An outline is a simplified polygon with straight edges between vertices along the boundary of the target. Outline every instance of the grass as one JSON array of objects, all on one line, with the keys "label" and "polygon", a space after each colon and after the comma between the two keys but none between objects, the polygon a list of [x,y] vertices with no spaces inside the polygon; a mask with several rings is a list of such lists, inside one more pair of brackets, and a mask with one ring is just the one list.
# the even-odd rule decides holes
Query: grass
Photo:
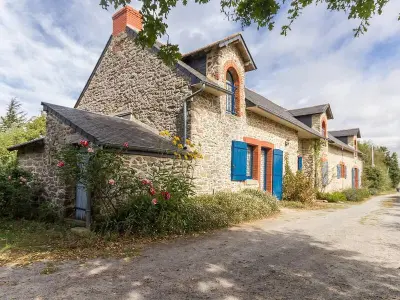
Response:
[{"label": "grass", "polygon": [[[80,260],[102,257],[102,258],[113,257],[124,258],[137,256],[140,252],[140,245],[146,242],[144,239],[139,241],[131,237],[112,235],[102,237],[94,234],[87,237],[81,237],[71,232],[69,226],[60,224],[47,224],[33,221],[19,220],[0,220],[0,266],[12,263],[14,265],[26,265],[36,261],[61,261],[73,259]],[[49,265],[43,270],[44,274],[49,274],[57,269],[53,265]]]},{"label": "grass", "polygon": [[296,201],[280,201],[279,204],[281,207],[293,209],[315,210],[323,209],[340,208],[344,208],[345,206],[346,205],[334,203],[313,202],[307,203],[303,203]]}]

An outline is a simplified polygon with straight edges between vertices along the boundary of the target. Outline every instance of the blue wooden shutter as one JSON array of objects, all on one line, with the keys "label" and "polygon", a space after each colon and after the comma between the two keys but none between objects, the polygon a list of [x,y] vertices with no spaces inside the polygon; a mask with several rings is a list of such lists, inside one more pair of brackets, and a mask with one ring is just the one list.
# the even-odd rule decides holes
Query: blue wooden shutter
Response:
[{"label": "blue wooden shutter", "polygon": [[352,188],[355,188],[355,170],[356,169],[352,168]]},{"label": "blue wooden shutter", "polygon": [[298,159],[298,171],[302,171],[303,165],[303,157],[299,156]]},{"label": "blue wooden shutter", "polygon": [[275,196],[280,200],[282,200],[282,195],[283,175],[283,151],[278,149],[274,149],[273,152],[273,186],[272,191],[274,196]]},{"label": "blue wooden shutter", "polygon": [[322,168],[322,184],[324,187],[328,185],[329,181],[329,170],[328,163],[326,160],[324,163],[323,161]]},{"label": "blue wooden shutter", "polygon": [[341,177],[341,166],[339,163],[337,166],[337,179],[340,179]]},{"label": "blue wooden shutter", "polygon": [[232,141],[232,147],[231,168],[231,179],[235,181],[241,181],[246,180],[246,176],[247,154],[247,145],[245,142],[237,141]]}]

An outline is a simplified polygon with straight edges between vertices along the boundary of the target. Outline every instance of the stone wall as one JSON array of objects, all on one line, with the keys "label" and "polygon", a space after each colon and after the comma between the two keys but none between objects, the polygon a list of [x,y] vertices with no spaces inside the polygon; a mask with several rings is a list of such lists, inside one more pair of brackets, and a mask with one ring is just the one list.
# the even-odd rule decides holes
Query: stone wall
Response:
[{"label": "stone wall", "polygon": [[[328,153],[329,177],[329,185],[323,191],[329,192],[352,188],[352,167],[358,167],[361,176],[363,170],[363,164],[361,160],[355,157],[354,158],[354,153],[347,151],[343,150],[343,152],[340,148],[333,146],[329,146]],[[337,165],[341,163],[342,161],[347,167],[347,178],[343,178],[337,179]],[[360,180],[360,187],[362,187],[362,183]]]},{"label": "stone wall", "polygon": [[113,38],[96,72],[78,104],[77,108],[108,115],[114,115],[120,112],[131,112],[134,118],[158,130],[168,130],[174,133],[182,134],[183,117],[182,113],[183,105],[182,99],[191,93],[188,79],[175,70],[165,65],[153,51],[142,48],[134,43],[134,39],[125,32]]}]

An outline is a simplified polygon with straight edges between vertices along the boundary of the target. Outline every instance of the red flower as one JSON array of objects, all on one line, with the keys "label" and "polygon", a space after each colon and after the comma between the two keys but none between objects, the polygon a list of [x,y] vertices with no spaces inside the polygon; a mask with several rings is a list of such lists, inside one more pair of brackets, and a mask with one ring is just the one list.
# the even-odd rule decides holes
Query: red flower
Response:
[{"label": "red flower", "polygon": [[171,194],[167,191],[165,191],[161,192],[161,193],[165,200],[169,200],[171,198]]},{"label": "red flower", "polygon": [[89,146],[89,142],[86,140],[82,140],[80,141],[80,145],[82,145],[84,147],[88,147]]},{"label": "red flower", "polygon": [[109,179],[108,183],[111,185],[114,185],[115,184],[115,180],[113,179]]},{"label": "red flower", "polygon": [[130,147],[129,146],[129,144],[130,143],[127,142],[123,143],[123,147],[126,148]]},{"label": "red flower", "polygon": [[153,205],[156,205],[158,202],[156,198],[153,198],[155,199],[151,199],[153,200],[151,201]]},{"label": "red flower", "polygon": [[57,164],[57,168],[58,166],[60,168],[65,166],[65,163],[63,161],[59,161]]},{"label": "red flower", "polygon": [[150,195],[155,195],[156,193],[156,191],[152,186],[149,190]]}]

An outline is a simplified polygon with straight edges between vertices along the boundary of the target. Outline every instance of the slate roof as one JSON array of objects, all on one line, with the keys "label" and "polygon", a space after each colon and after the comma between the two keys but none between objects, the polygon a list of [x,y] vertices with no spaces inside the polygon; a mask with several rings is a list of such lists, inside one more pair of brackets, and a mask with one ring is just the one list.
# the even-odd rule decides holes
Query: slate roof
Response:
[{"label": "slate roof", "polygon": [[341,141],[332,135],[331,132],[328,132],[328,137],[331,142],[333,142],[334,145],[340,148],[342,148],[351,152],[355,152],[355,149],[347,144]]},{"label": "slate roof", "polygon": [[360,129],[358,128],[354,128],[352,129],[340,130],[334,131],[330,131],[331,134],[335,137],[340,137],[357,136],[359,138],[361,138]]},{"label": "slate roof", "polygon": [[321,105],[320,105],[309,107],[302,108],[289,110],[289,111],[292,115],[296,117],[310,115],[318,114],[327,113],[328,119],[333,119],[333,115],[329,104],[323,104]]},{"label": "slate roof", "polygon": [[44,145],[44,137],[39,137],[41,138],[37,138],[30,141],[18,144],[15,145],[7,148],[8,151],[11,151],[18,150],[27,146],[34,145]]},{"label": "slate roof", "polygon": [[208,52],[208,51],[217,46],[221,48],[222,47],[226,46],[231,43],[235,42],[239,42],[241,46],[240,50],[244,56],[248,59],[249,65],[245,67],[247,72],[248,71],[249,71],[257,69],[256,65],[248,48],[240,32],[239,32],[226,37],[220,40],[214,42],[203,47],[197,49],[193,51],[183,54],[182,57],[183,58],[196,55],[203,52],[204,53]]},{"label": "slate roof", "polygon": [[170,154],[178,150],[168,140],[162,137],[138,123],[120,118],[98,114],[78,109],[66,107],[48,103],[42,103],[44,110],[54,115],[60,119],[66,124],[74,129],[90,141],[100,145],[112,147],[122,147],[123,143],[128,142],[129,146],[128,150],[137,152],[165,154]]},{"label": "slate roof", "polygon": [[282,107],[274,103],[266,98],[247,88],[245,88],[245,94],[246,100],[250,102],[268,112],[290,123],[320,138],[325,138],[322,134],[306,125],[298,120],[288,111]]}]

